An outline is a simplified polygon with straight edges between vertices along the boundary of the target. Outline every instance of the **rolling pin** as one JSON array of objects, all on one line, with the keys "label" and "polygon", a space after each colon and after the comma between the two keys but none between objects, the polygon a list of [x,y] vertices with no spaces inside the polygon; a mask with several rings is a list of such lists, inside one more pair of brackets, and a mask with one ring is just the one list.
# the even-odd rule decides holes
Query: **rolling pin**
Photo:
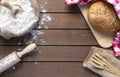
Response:
[{"label": "rolling pin", "polygon": [[25,49],[20,52],[15,52],[15,51],[10,54],[2,59],[0,61],[0,73],[1,73],[7,69],[14,65],[20,61],[22,60],[20,58],[24,55],[30,52],[36,48],[36,44],[32,43],[34,44],[31,44],[25,48]]}]

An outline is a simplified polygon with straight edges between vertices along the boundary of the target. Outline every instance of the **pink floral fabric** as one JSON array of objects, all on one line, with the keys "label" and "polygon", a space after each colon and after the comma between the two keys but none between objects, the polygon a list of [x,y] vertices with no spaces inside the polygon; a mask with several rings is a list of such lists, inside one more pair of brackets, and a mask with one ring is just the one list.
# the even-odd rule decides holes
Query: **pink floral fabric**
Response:
[{"label": "pink floral fabric", "polygon": [[112,47],[113,45],[114,53],[115,56],[120,56],[120,32],[117,32],[117,34],[115,38],[113,38]]},{"label": "pink floral fabric", "polygon": [[[112,44],[115,56],[120,56],[120,32],[118,32],[116,37],[114,39],[113,37],[113,41]],[[120,19],[120,0],[105,0],[103,1],[111,4],[114,6],[116,13],[117,14],[119,19]],[[97,1],[95,0],[65,0],[65,4],[69,5],[78,4],[85,5],[93,1]]]},{"label": "pink floral fabric", "polygon": [[[69,5],[78,4],[84,5],[89,3],[93,1],[97,1],[95,0],[65,0],[65,4]],[[109,3],[113,5],[118,16],[120,19],[120,0],[105,0],[103,1]]]},{"label": "pink floral fabric", "polygon": [[109,3],[113,5],[119,18],[120,20],[120,0],[104,0],[104,1]]},{"label": "pink floral fabric", "polygon": [[93,0],[65,0],[65,4],[69,5],[78,4],[79,3],[83,5],[88,3],[92,1]]}]

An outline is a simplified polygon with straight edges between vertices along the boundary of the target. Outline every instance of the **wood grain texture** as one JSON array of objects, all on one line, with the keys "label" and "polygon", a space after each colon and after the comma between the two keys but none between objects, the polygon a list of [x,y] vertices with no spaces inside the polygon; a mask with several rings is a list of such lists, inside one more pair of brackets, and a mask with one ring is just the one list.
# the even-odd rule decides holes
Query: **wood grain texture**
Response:
[{"label": "wood grain texture", "polygon": [[83,68],[82,63],[83,62],[71,62],[65,63],[67,62],[63,63],[65,62],[31,62],[33,63],[29,62],[31,63],[27,62],[29,63],[23,62],[25,63],[21,63],[17,66],[16,70],[14,70],[11,72],[7,72],[0,75],[0,77],[27,77],[25,76],[30,77],[99,77],[99,76],[86,69]]},{"label": "wood grain texture", "polygon": [[41,19],[40,22],[42,20],[42,16],[47,15],[51,18],[51,20],[47,22],[43,22],[43,24],[40,23],[37,25],[42,27],[40,28],[34,29],[32,32],[25,35],[17,38],[13,38],[9,40],[5,40],[4,38],[0,37],[0,59],[7,55],[13,51],[19,51],[21,50],[27,45],[34,42],[35,43],[39,46],[37,48],[34,52],[27,55],[22,58],[22,62],[19,63],[15,66],[1,74],[0,73],[0,77],[99,77],[99,76],[88,70],[84,68],[83,69],[82,63],[86,57],[89,52],[90,48],[94,45],[98,46],[98,44],[92,34],[77,5],[75,5],[69,6],[64,4],[64,0],[38,0],[38,1],[40,8]]},{"label": "wood grain texture", "polygon": [[79,7],[78,9],[77,5],[75,5],[69,6],[64,3],[64,0],[53,0],[55,1],[47,0],[38,0],[38,2],[40,6],[40,11],[43,12],[43,10],[41,10],[41,6],[45,6],[44,7],[47,11],[48,12],[60,12],[58,13],[65,12],[69,12],[67,13],[76,12],[80,12]]},{"label": "wood grain texture", "polygon": [[[51,14],[47,13],[49,14],[41,14],[41,18],[43,18],[46,16],[47,17],[48,16],[49,17],[49,21],[47,22],[42,23],[44,24],[40,23],[41,28],[37,28],[39,29],[43,28],[44,29],[60,29],[58,30],[63,29],[72,29],[70,30],[77,29],[89,29],[88,25],[86,23],[81,14],[77,13],[79,14],[66,14],[68,13],[63,14],[59,14],[57,13],[53,14],[49,13]],[[42,19],[41,20],[40,22],[44,20]]]},{"label": "wood grain texture", "polygon": [[[72,62],[77,61],[84,61],[84,60],[89,52],[89,51],[91,47],[92,46],[38,46],[36,50],[29,54],[25,56],[22,60],[23,61],[28,61],[26,62],[31,61],[64,61],[68,62],[69,61],[74,61]],[[2,58],[6,56],[14,51],[18,51],[17,52],[21,51],[24,47],[25,46],[0,46],[1,51],[0,52],[0,58]]]},{"label": "wood grain texture", "polygon": [[[34,35],[30,34],[31,33],[25,35],[21,37],[15,38],[8,40],[6,40],[2,38],[0,38],[0,45],[26,45],[32,43],[30,42],[34,42],[38,45],[98,45],[90,30],[41,30],[42,33],[43,31],[43,33],[34,37]],[[40,31],[39,29],[38,32]],[[36,39],[33,39],[34,38]]]}]

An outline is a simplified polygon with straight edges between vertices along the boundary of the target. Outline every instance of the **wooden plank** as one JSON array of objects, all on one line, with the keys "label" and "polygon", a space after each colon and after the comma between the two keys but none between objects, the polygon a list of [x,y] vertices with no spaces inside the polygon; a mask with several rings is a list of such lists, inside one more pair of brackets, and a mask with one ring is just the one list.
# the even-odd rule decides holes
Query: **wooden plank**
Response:
[{"label": "wooden plank", "polygon": [[0,45],[23,45],[27,44],[26,45],[31,43],[34,42],[38,44],[36,45],[98,45],[90,30],[38,30],[36,31],[39,33],[35,34],[37,32],[35,32],[31,34],[30,33],[21,37],[10,39],[12,40],[6,40],[2,38],[0,38]]},{"label": "wooden plank", "polygon": [[[37,50],[33,51],[36,53],[31,53],[25,56],[22,60],[25,61],[83,61],[86,57],[89,52],[89,51],[91,47],[92,46],[39,46],[38,45]],[[2,58],[7,55],[11,53],[13,52],[11,51],[20,51],[25,47],[21,46],[0,46],[0,58]]]},{"label": "wooden plank", "polygon": [[40,11],[43,12],[80,12],[78,7],[76,6],[78,5],[69,6],[65,4],[64,5],[64,0],[53,0],[55,1],[47,0],[38,0],[39,5],[40,7]]},{"label": "wooden plank", "polygon": [[7,72],[0,74],[0,77],[27,77],[25,76],[30,77],[99,77],[99,76],[90,71],[85,69],[84,67],[83,69],[82,62],[64,62],[66,63],[62,62],[57,63],[59,62],[32,62],[30,63],[23,63],[19,64],[17,68],[15,68],[17,69],[10,72]]},{"label": "wooden plank", "polygon": [[41,14],[41,21],[39,22],[40,28],[38,28],[39,30],[41,28],[46,29],[89,29],[88,25],[86,23],[81,14],[66,14],[68,13],[64,14],[58,14],[54,13],[56,14]]}]

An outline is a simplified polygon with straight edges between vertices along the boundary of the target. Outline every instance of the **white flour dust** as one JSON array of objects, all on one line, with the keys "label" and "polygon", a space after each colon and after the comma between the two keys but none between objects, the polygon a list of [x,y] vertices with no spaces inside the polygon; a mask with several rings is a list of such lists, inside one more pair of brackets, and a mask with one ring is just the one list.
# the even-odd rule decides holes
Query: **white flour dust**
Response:
[{"label": "white flour dust", "polygon": [[38,26],[39,29],[42,28],[48,29],[47,25],[45,24],[51,21],[52,20],[49,14],[42,14],[41,17],[41,19],[39,23],[39,28]]},{"label": "white flour dust", "polygon": [[39,29],[42,28],[48,29],[47,25],[44,23],[47,23],[51,21],[51,16],[49,14],[45,14],[47,13],[47,9],[46,8],[48,7],[46,7],[48,3],[48,1],[46,0],[42,0],[40,1],[41,3],[40,8],[41,14],[41,18],[39,22],[39,28],[38,26]]},{"label": "white flour dust", "polygon": [[21,42],[18,42],[18,45],[21,45]]},{"label": "white flour dust", "polygon": [[[40,45],[45,45],[45,41],[44,38],[41,37],[44,35],[44,32],[39,29],[48,29],[48,27],[47,23],[49,23],[52,19],[50,15],[48,14],[47,13],[47,9],[46,9],[48,2],[47,0],[40,0],[39,5],[40,3],[40,14],[41,12],[40,20],[39,20],[37,29],[36,29],[32,31],[31,32],[31,36],[29,40],[27,36],[25,36],[24,41],[24,43],[28,45],[28,44],[33,43],[33,42],[38,43],[38,39],[40,41]],[[19,42],[16,44],[21,45],[22,45],[22,42]]]},{"label": "white flour dust", "polygon": [[41,52],[43,51],[38,51],[39,54],[43,53]]},{"label": "white flour dust", "polygon": [[17,68],[14,66],[11,68],[14,70]]},{"label": "white flour dust", "polygon": [[22,51],[23,49],[22,48],[18,48],[17,51]]},{"label": "white flour dust", "polygon": [[[52,20],[50,15],[44,12],[47,12],[46,5],[47,7],[47,0],[40,0],[41,3],[40,8],[42,10],[40,10],[42,14],[41,13],[41,17],[38,24],[39,25],[37,29],[33,30],[30,32],[31,36],[29,40],[27,36],[25,36],[24,40],[19,42],[18,40],[17,46],[18,45],[22,45],[23,43],[23,42],[28,45],[28,44],[36,42],[34,43],[39,43],[37,42],[39,39],[40,43],[39,45],[45,45],[45,41],[43,37],[42,39],[41,36],[44,36],[44,32],[38,29],[45,28],[43,29],[48,29],[48,26],[45,24],[51,21]],[[10,62],[11,64],[11,62],[16,60],[17,59],[13,56],[10,56],[9,60],[6,60],[6,62],[0,64],[0,67],[7,67],[5,66],[9,65]],[[11,70],[16,70],[16,66],[12,66],[14,67],[10,67],[12,68],[8,71],[11,72]],[[20,51],[24,49],[23,48],[20,48],[16,49],[16,51]],[[0,54],[0,59],[1,59],[5,56],[3,54]],[[40,63],[38,62],[34,62],[35,65],[38,65]],[[38,49],[38,53],[40,54],[43,52],[39,50]],[[31,60],[31,58],[32,57],[28,56],[28,60]]]},{"label": "white flour dust", "polygon": [[[50,15],[43,12],[47,12],[46,6],[47,6],[47,0],[40,0],[40,2],[41,4],[40,5],[41,16],[39,21],[37,29],[42,29],[43,28],[43,29],[48,29],[48,26],[46,25],[46,23],[49,23],[52,20]],[[28,39],[25,39],[26,42],[26,44],[30,44],[30,43],[37,42],[37,39],[39,38],[39,40],[41,45],[45,45],[45,41],[44,38],[41,37],[44,36],[44,32],[40,30],[34,30],[31,32],[32,38],[30,39],[30,41],[28,41]],[[39,37],[38,37],[39,36]]]},{"label": "white flour dust", "polygon": [[[45,43],[42,41],[41,42],[41,38],[43,40],[42,36],[44,35],[44,32],[39,30],[32,30],[31,33],[31,37],[29,41],[27,38],[27,36],[24,40],[27,45],[35,42],[35,43],[39,43],[37,41],[40,40],[41,43]],[[37,40],[37,39],[38,39],[38,40]]]},{"label": "white flour dust", "polygon": [[35,65],[36,63],[36,65],[40,63],[38,62],[34,62]]},{"label": "white flour dust", "polygon": [[[48,27],[47,23],[49,23],[52,19],[50,15],[50,14],[47,13],[47,11],[46,7],[48,3],[48,1],[46,0],[40,0],[40,5],[41,3],[40,7],[40,11],[41,15],[40,19],[38,23],[38,27],[30,32],[30,37],[26,36],[25,34],[24,39],[25,40],[19,41],[18,41],[17,45],[22,45],[24,41],[24,44],[29,45],[27,44],[36,43],[39,45],[45,45],[46,42],[43,36],[45,35],[44,30],[40,30],[41,29],[45,29],[45,30],[49,28]],[[4,67],[10,63],[10,61],[13,61],[15,59],[12,59],[10,60],[4,64],[0,64],[0,66]],[[40,50],[39,49],[37,53],[40,54],[43,52]],[[18,48],[17,51],[20,51],[24,48]],[[29,55],[28,58],[28,60],[31,60],[32,59]],[[13,70],[15,70],[17,68],[13,66],[12,69]],[[0,55],[0,59],[3,58],[3,55]],[[36,65],[40,63],[38,62],[34,62],[35,65],[36,63]]]},{"label": "white flour dust", "polygon": [[40,11],[43,12],[47,12],[46,7],[48,3],[48,1],[46,0],[40,0]]}]

